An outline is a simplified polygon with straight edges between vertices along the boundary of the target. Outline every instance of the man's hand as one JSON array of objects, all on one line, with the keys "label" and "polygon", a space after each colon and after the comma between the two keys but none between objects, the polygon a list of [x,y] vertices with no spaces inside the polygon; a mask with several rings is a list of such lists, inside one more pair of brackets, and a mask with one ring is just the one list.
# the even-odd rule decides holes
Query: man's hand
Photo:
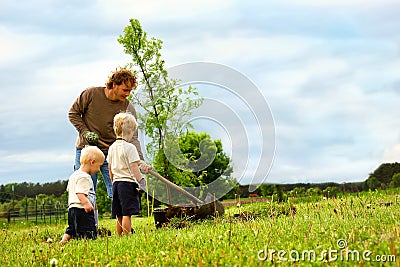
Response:
[{"label": "man's hand", "polygon": [[87,141],[90,145],[96,145],[98,144],[99,136],[98,137],[97,133],[88,131],[84,133],[83,136]]}]

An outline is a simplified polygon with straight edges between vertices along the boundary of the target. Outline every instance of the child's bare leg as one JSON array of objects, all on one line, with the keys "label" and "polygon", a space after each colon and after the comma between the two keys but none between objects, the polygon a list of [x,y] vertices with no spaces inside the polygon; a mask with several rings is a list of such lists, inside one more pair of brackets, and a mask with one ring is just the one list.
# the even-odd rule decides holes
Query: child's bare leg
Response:
[{"label": "child's bare leg", "polygon": [[123,230],[125,235],[127,235],[131,233],[131,216],[123,216],[122,219],[122,224]]},{"label": "child's bare leg", "polygon": [[116,230],[118,235],[120,236],[122,234],[123,230],[122,223],[122,218],[124,217],[117,217],[116,226]]},{"label": "child's bare leg", "polygon": [[58,243],[61,245],[65,244],[66,243],[70,240],[71,236],[68,234],[64,234],[62,240]]}]

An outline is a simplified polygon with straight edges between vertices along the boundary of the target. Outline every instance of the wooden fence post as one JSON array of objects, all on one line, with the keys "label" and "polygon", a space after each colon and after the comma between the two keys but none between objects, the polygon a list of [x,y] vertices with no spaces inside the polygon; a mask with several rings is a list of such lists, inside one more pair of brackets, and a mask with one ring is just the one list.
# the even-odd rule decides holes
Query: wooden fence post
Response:
[{"label": "wooden fence post", "polygon": [[36,226],[38,222],[37,221],[38,217],[37,219],[38,215],[37,204],[37,197],[36,195],[35,208],[35,212],[36,224]]}]

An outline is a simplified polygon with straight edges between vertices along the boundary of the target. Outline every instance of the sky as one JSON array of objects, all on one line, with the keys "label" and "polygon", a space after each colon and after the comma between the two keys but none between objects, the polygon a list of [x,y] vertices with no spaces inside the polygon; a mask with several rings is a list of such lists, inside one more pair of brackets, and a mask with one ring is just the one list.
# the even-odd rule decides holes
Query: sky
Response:
[{"label": "sky", "polygon": [[[400,159],[400,53],[400,18],[398,14],[400,2],[396,0],[369,0],[223,1],[148,1],[116,0],[60,1],[46,0],[22,1],[0,0],[0,184],[19,182],[43,183],[67,179],[73,170],[76,131],[67,119],[68,110],[81,91],[90,86],[103,86],[111,71],[131,61],[117,40],[130,18],[138,19],[148,36],[163,40],[162,56],[168,68],[190,62],[209,62],[240,73],[253,83],[257,90],[232,94],[238,99],[230,101],[224,90],[208,90],[206,85],[199,85],[199,92],[205,95],[208,104],[217,100],[240,117],[239,124],[244,130],[244,141],[248,148],[240,151],[240,145],[223,137],[229,156],[239,152],[242,158],[236,157],[232,165],[250,169],[237,179],[243,184],[252,182],[287,183],[354,182],[363,181],[382,163],[395,162]],[[226,125],[215,131],[199,126],[200,130],[210,131],[215,136],[235,136],[236,132]],[[214,121],[218,126],[227,119],[216,107]],[[246,100],[249,116],[240,112],[240,101]],[[262,125],[271,112],[273,127]],[[261,155],[264,149],[269,149],[266,158]],[[251,173],[261,166],[263,173]],[[207,115],[212,119],[214,109]]]}]

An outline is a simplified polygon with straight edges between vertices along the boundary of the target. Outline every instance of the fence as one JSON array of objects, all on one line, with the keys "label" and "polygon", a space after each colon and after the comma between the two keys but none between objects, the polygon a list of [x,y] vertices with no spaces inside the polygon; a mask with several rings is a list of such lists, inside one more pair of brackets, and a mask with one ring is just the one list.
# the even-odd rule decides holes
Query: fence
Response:
[{"label": "fence", "polygon": [[4,212],[0,212],[0,222],[14,223],[23,221],[30,222],[37,224],[47,224],[63,222],[67,222],[68,213],[66,205],[44,205],[46,204],[38,205],[36,204],[31,206],[27,205],[22,207],[18,209],[10,209]]}]

